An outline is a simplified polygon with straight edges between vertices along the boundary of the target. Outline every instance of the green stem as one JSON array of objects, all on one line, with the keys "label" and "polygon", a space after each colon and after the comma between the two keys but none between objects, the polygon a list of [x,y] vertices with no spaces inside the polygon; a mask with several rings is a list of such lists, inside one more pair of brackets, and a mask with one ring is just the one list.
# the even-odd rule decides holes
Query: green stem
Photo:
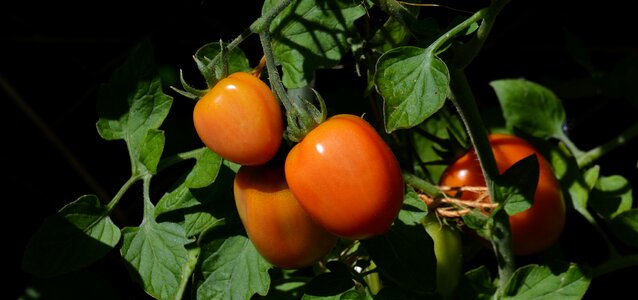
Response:
[{"label": "green stem", "polygon": [[117,194],[113,197],[106,207],[107,211],[110,213],[118,203],[123,196],[133,184],[143,177],[139,176],[131,176],[120,189]]},{"label": "green stem", "polygon": [[444,196],[437,186],[416,176],[416,175],[405,172],[403,172],[403,178],[406,183],[433,198],[443,197]]},{"label": "green stem", "polygon": [[428,48],[432,48],[435,52],[440,48],[448,41],[467,28],[472,24],[484,18],[491,8],[492,7],[488,7],[480,10],[475,13],[467,19],[457,25],[433,42]]},{"label": "green stem", "polygon": [[143,218],[142,223],[148,222],[149,220],[153,221],[155,217],[154,214],[155,206],[152,204],[150,194],[150,184],[152,176],[151,174],[147,174],[143,176],[143,199],[144,203],[143,214]]},{"label": "green stem", "polygon": [[[465,125],[467,131],[480,163],[492,201],[501,204],[503,201],[495,191],[495,186],[494,179],[498,177],[499,173],[493,153],[487,137],[487,132],[479,113],[477,105],[464,73],[461,69],[452,68],[450,71],[450,98],[457,109]],[[496,256],[498,266],[500,286],[504,287],[515,270],[515,263],[512,251],[511,229],[509,222],[509,218],[504,209],[497,209],[493,216],[494,223],[490,240]]]},{"label": "green stem", "polygon": [[490,6],[479,11],[475,15],[480,13],[483,18],[483,21],[477,32],[471,40],[459,48],[456,54],[454,63],[455,67],[462,69],[466,68],[474,59],[478,54],[482,48],[494,24],[496,17],[510,0],[494,0]]},{"label": "green stem", "polygon": [[593,278],[599,277],[606,274],[625,268],[638,266],[638,254],[623,256],[618,256],[611,259],[593,268]]},{"label": "green stem", "polygon": [[578,157],[577,161],[580,168],[590,164],[599,158],[622,145],[623,145],[633,138],[638,137],[638,123],[634,124],[634,125],[627,129],[615,138],[600,146],[585,152],[582,156]]},{"label": "green stem", "polygon": [[[275,17],[293,1],[291,0],[282,0],[274,7],[268,12],[256,20],[243,32],[226,46],[229,53],[246,39],[253,33],[260,33],[267,30]],[[211,65],[215,65],[222,58],[222,53],[220,53],[214,57],[211,62]]]},{"label": "green stem", "polygon": [[559,134],[555,137],[558,139],[567,147],[574,157],[579,158],[584,155],[584,152],[577,147],[571,140],[563,131],[559,131]]},{"label": "green stem", "polygon": [[276,65],[272,50],[270,33],[267,29],[260,33],[260,38],[266,61],[266,66],[271,87],[275,92],[285,109],[288,122],[288,136],[294,141],[299,141],[313,128],[320,122],[310,113],[306,104],[301,98],[289,98],[281,81]]}]

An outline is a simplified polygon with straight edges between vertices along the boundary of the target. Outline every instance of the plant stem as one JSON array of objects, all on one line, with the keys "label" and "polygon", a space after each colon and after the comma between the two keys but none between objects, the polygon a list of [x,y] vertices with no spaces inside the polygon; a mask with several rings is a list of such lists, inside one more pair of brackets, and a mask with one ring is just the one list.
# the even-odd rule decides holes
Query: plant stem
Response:
[{"label": "plant stem", "polygon": [[[263,15],[252,23],[248,28],[226,46],[229,53],[240,44],[253,33],[260,33],[268,29],[273,19],[284,9],[293,1],[291,0],[282,0],[274,7],[270,11]],[[218,53],[211,61],[210,65],[214,65],[222,58],[222,53]]]},{"label": "plant stem", "polygon": [[154,221],[155,215],[154,217],[155,206],[152,204],[150,196],[150,184],[152,176],[151,174],[147,174],[142,177],[143,179],[143,199],[144,203],[143,210],[143,217],[142,224],[146,222]]},{"label": "plant stem", "polygon": [[442,197],[443,193],[433,184],[424,180],[413,174],[408,173],[403,171],[403,178],[406,183],[411,186],[423,192],[429,196],[435,198]]},{"label": "plant stem", "polygon": [[[479,160],[490,196],[493,202],[500,204],[504,201],[495,192],[495,186],[494,179],[500,175],[487,136],[487,132],[479,113],[477,105],[464,73],[461,69],[452,68],[450,71],[450,98],[456,107],[466,127],[466,129]],[[494,249],[498,264],[500,286],[503,288],[515,270],[515,264],[512,249],[511,231],[509,222],[509,218],[504,209],[497,209],[493,216],[494,223],[491,233],[491,244]]]},{"label": "plant stem", "polygon": [[110,213],[118,203],[129,188],[137,181],[143,177],[140,176],[131,176],[124,184],[117,193],[106,206],[107,211]]},{"label": "plant stem", "polygon": [[483,18],[483,21],[477,32],[471,40],[459,48],[456,54],[454,63],[455,67],[462,69],[466,68],[478,54],[482,48],[494,24],[496,17],[504,7],[510,0],[494,0],[490,6],[479,11],[475,15],[480,13]]},{"label": "plant stem", "polygon": [[581,168],[590,164],[604,155],[624,144],[630,140],[638,135],[638,122],[632,126],[624,131],[619,135],[615,138],[602,145],[590,150],[586,152],[581,156],[577,158],[578,166]]},{"label": "plant stem", "polygon": [[609,253],[613,260],[614,259],[620,256],[612,242],[609,239],[606,233],[600,226],[591,214],[586,208],[575,207],[576,211],[587,220],[590,224],[599,234],[603,238]]}]

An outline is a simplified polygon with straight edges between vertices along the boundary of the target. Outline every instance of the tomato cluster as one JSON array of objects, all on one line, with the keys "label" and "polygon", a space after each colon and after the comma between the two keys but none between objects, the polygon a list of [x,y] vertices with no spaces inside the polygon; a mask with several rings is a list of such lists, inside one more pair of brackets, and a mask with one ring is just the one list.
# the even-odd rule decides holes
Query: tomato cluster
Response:
[{"label": "tomato cluster", "polygon": [[196,103],[193,115],[195,129],[206,146],[225,159],[242,165],[235,178],[234,193],[237,209],[248,236],[262,256],[280,268],[299,268],[307,266],[324,257],[334,246],[339,237],[352,240],[363,239],[386,232],[398,214],[403,201],[404,185],[399,164],[391,150],[370,124],[356,115],[337,115],[323,122],[307,133],[303,140],[290,150],[284,164],[272,159],[280,148],[283,132],[281,108],[269,87],[255,76],[240,71],[221,80]]},{"label": "tomato cluster", "polygon": [[[512,232],[513,246],[513,252],[517,255],[525,255],[537,253],[546,249],[557,241],[561,234],[566,221],[566,209],[559,183],[554,174],[549,163],[531,144],[516,136],[503,134],[490,134],[489,140],[500,174],[520,160],[535,153],[539,164],[539,176],[532,207],[528,209],[513,215],[509,218]],[[485,186],[485,180],[476,153],[471,149],[447,168],[442,175],[440,185],[453,187],[474,186]],[[476,199],[479,194],[465,191],[461,193],[460,199]]]}]

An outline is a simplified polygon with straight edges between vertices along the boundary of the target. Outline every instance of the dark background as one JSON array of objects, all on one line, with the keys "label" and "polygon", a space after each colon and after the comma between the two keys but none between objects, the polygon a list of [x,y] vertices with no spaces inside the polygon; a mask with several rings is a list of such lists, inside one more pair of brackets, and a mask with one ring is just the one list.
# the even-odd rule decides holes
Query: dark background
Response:
[{"label": "dark background", "polygon": [[[32,278],[20,271],[21,256],[28,239],[46,217],[81,195],[95,193],[112,197],[131,174],[124,143],[102,141],[95,128],[97,117],[95,106],[98,88],[123,61],[131,47],[148,37],[155,47],[157,61],[168,83],[174,83],[176,72],[182,68],[191,82],[199,83],[191,56],[205,43],[233,39],[257,18],[261,9],[258,1],[224,1],[223,7],[211,0],[157,2],[91,1],[82,3],[35,1],[0,6],[0,91],[3,141],[1,165],[4,169],[3,189],[4,195],[5,244],[9,249],[7,275],[15,280],[7,292],[12,298],[22,295]],[[495,105],[495,98],[488,84],[492,80],[507,78],[526,78],[562,91],[566,81],[590,75],[565,49],[565,32],[569,32],[586,46],[594,64],[602,72],[609,71],[624,57],[638,55],[634,18],[638,7],[633,0],[586,4],[557,1],[512,1],[501,14],[483,51],[466,72],[482,108]],[[595,95],[571,99],[565,94],[569,133],[578,146],[585,150],[604,142],[637,121],[636,108],[623,98],[606,98]],[[115,253],[88,269],[89,274],[100,277],[123,299],[143,297],[143,292],[129,280],[122,264]],[[614,151],[598,162],[603,175],[622,174],[637,188],[638,179],[636,141]],[[192,102],[167,89],[167,94],[176,97],[168,120],[186,145],[197,144],[190,121]],[[638,278],[638,271],[634,268],[594,280],[588,298],[634,290],[621,278]],[[322,87],[343,87],[352,70],[347,70],[322,78]],[[253,36],[241,46],[254,66],[261,55],[257,39]],[[137,208],[124,199],[117,209],[124,215]],[[94,278],[82,275],[63,279],[55,285],[71,284],[79,278]],[[445,9],[432,7],[423,9],[426,14],[445,13]],[[137,225],[135,220],[115,218],[118,225]],[[451,6],[474,9],[461,1],[444,2]],[[81,175],[71,162],[76,161],[86,173]],[[583,237],[582,246],[587,247],[590,241]]]}]

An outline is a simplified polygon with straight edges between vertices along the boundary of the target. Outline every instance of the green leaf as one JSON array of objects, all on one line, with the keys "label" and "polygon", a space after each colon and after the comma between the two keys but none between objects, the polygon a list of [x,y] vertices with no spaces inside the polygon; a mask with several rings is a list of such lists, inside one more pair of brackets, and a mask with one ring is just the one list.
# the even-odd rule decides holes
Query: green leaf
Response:
[{"label": "green leaf", "polygon": [[434,293],[436,286],[436,261],[433,241],[426,232],[422,225],[410,226],[397,222],[390,229],[388,233],[360,241],[378,267],[380,271],[400,287],[418,293]]},{"label": "green leaf", "polygon": [[[211,42],[199,48],[194,55],[194,59],[200,72],[204,77],[205,81],[210,89],[219,79],[221,79],[223,62],[220,58],[214,66],[212,61],[221,51],[221,44],[218,42]],[[240,48],[236,47],[232,51],[227,52],[228,66],[228,70],[229,74],[241,71],[245,72],[250,71],[250,64],[248,59]]]},{"label": "green leaf", "polygon": [[632,195],[632,188],[629,182],[623,177],[619,175],[615,175],[611,176],[598,178],[594,188],[591,192],[589,202],[594,211],[596,212],[606,219],[611,219],[623,212],[630,210],[632,207],[633,202]]},{"label": "green leaf", "polygon": [[139,154],[138,160],[143,167],[151,174],[155,174],[157,170],[157,166],[161,157],[163,151],[165,140],[164,132],[160,130],[153,129],[149,129],[146,136],[141,144],[141,148]]},{"label": "green leaf", "polygon": [[565,120],[565,111],[559,98],[550,90],[543,86],[533,82],[521,79],[508,79],[493,81],[490,84],[495,91],[501,106],[507,127],[510,129],[516,128],[521,130],[530,135],[540,138],[558,137],[564,135],[562,131],[562,126]]},{"label": "green leaf", "polygon": [[613,232],[619,239],[625,243],[634,247],[638,247],[638,209],[635,208],[630,210],[623,212],[615,216],[611,221],[609,225]]},{"label": "green leaf", "polygon": [[[321,68],[330,68],[336,65],[350,47],[347,43],[347,38],[352,34],[356,20],[365,14],[365,10],[358,1],[340,0],[331,1],[309,0],[299,0],[290,5],[273,20],[270,29],[273,41],[273,50],[276,61],[282,65],[283,73],[282,82],[288,88],[297,88],[307,85],[314,77],[313,72]],[[261,11],[266,12],[277,4],[278,0],[266,0]]]},{"label": "green leaf", "polygon": [[189,242],[182,227],[173,223],[157,223],[151,219],[147,219],[138,227],[128,227],[122,230],[123,234],[123,243],[121,249],[121,254],[128,264],[129,270],[134,280],[141,284],[147,293],[157,299],[181,299],[184,292],[185,284],[192,270],[188,261],[192,261],[191,254],[185,247]]},{"label": "green leaf", "polygon": [[217,177],[222,163],[221,157],[213,152],[209,148],[204,148],[196,158],[196,164],[187,176],[185,184],[188,188],[203,188],[213,183]]},{"label": "green leaf", "polygon": [[554,173],[562,186],[568,188],[568,193],[563,193],[567,204],[571,204],[579,213],[588,215],[588,204],[590,193],[598,178],[600,169],[597,165],[586,170],[582,173],[575,158],[565,146],[561,143],[558,147],[550,147],[548,150],[548,157]]},{"label": "green leaf", "polygon": [[119,242],[121,236],[119,228],[110,220],[108,210],[101,204],[95,195],[85,195],[64,207],[57,213],[47,218],[30,240],[23,256],[22,267],[24,271],[36,275],[46,277],[54,276],[70,272],[85,267],[103,257]]},{"label": "green leaf", "polygon": [[168,192],[159,200],[155,209],[155,215],[158,221],[168,221],[179,223],[186,231],[186,236],[191,237],[199,234],[207,228],[222,224],[226,219],[238,219],[233,196],[233,186],[234,174],[230,169],[223,167],[220,171],[215,183],[202,188],[188,188],[186,181],[178,182],[176,187]]},{"label": "green leaf", "polygon": [[499,193],[505,204],[504,208],[508,215],[513,215],[523,211],[531,207],[533,203],[535,191],[538,184],[539,172],[539,163],[536,155],[533,154],[515,163],[496,179],[496,187],[495,192]]},{"label": "green leaf", "polygon": [[485,300],[492,299],[497,290],[497,288],[489,270],[483,265],[465,273],[458,288],[459,298],[466,300]]},{"label": "green leaf", "polygon": [[412,46],[396,48],[387,52],[380,57],[377,63],[375,77],[375,83],[378,91],[384,99],[384,108],[385,128],[388,133],[398,129],[414,127],[439,110],[445,102],[449,81],[449,72],[444,62],[434,55],[434,49],[413,47]]},{"label": "green leaf", "polygon": [[147,42],[138,46],[125,63],[114,72],[109,82],[101,87],[98,96],[98,111],[99,119],[96,126],[101,137],[107,140],[117,140],[122,139],[126,141],[131,159],[134,174],[139,174],[145,170],[153,170],[145,165],[154,161],[157,154],[162,152],[162,147],[150,151],[148,143],[159,147],[155,134],[147,138],[149,130],[158,129],[168,114],[173,98],[163,93],[160,77],[153,59],[151,45]]},{"label": "green leaf", "polygon": [[427,213],[427,207],[424,202],[420,199],[414,189],[408,186],[407,192],[404,197],[403,206],[399,213],[398,218],[400,221],[407,225],[415,225],[420,223]]},{"label": "green leaf", "polygon": [[201,248],[200,261],[200,270],[202,278],[197,288],[197,299],[211,299],[237,300],[250,299],[254,294],[267,295],[270,283],[268,271],[272,267],[257,251],[253,244],[247,237],[223,230],[219,227],[205,233],[200,244]]},{"label": "green leaf", "polygon": [[448,164],[454,161],[467,151],[468,146],[465,142],[467,139],[465,129],[462,122],[457,114],[451,113],[449,109],[445,106],[436,113],[422,123],[414,133],[414,144],[415,150],[424,166],[418,165],[423,171],[428,173],[428,176],[423,176],[434,182],[438,182],[442,173],[444,172]]},{"label": "green leaf", "polygon": [[582,299],[589,286],[591,279],[590,270],[575,264],[562,263],[554,265],[527,265],[516,270],[506,285],[503,289],[505,295],[504,299]]}]

